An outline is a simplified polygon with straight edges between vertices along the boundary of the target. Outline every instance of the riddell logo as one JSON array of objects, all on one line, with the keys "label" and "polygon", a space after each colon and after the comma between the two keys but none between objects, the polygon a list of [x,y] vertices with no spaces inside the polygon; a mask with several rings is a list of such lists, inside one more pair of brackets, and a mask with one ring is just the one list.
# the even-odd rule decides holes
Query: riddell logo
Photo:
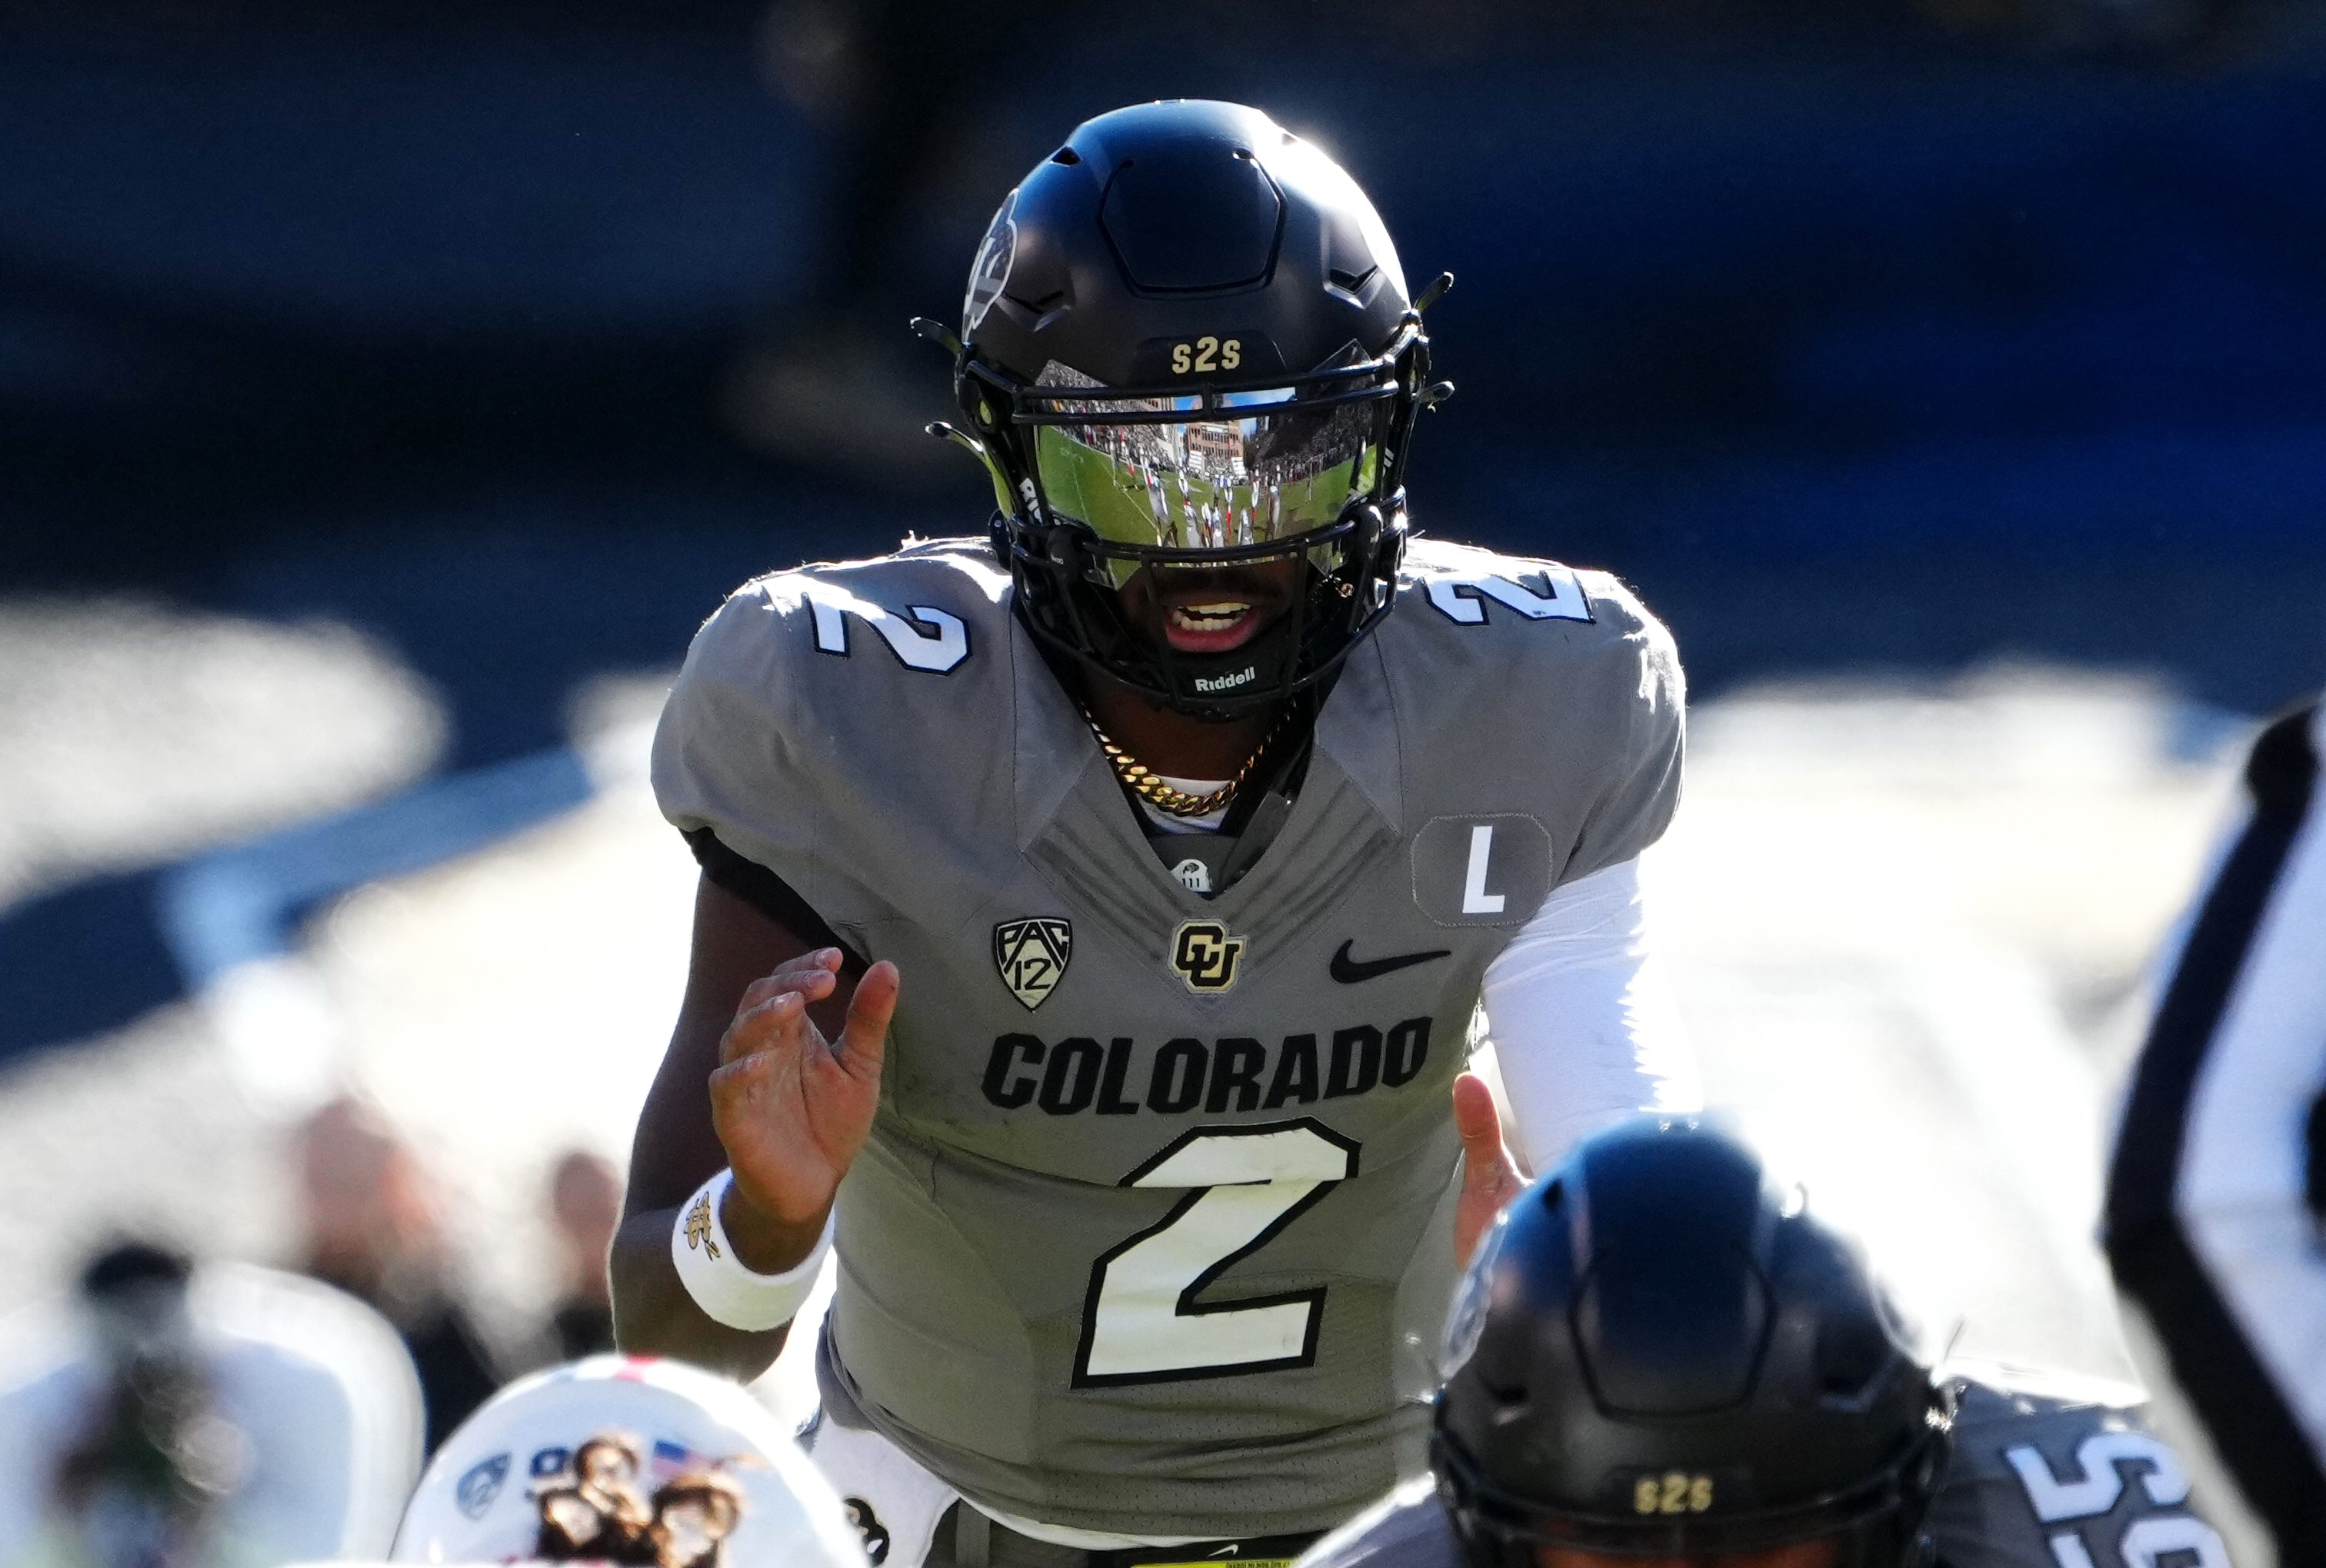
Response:
[{"label": "riddell logo", "polygon": [[1196,678],[1194,683],[1198,692],[1213,692],[1230,690],[1256,680],[1256,667],[1247,667],[1244,671],[1214,679]]}]

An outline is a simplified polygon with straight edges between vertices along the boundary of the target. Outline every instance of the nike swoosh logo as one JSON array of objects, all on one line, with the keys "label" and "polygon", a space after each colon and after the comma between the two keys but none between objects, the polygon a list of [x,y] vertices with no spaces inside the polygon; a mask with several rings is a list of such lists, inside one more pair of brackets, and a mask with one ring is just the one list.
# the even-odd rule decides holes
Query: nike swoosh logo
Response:
[{"label": "nike swoosh logo", "polygon": [[1450,956],[1450,950],[1437,950],[1398,955],[1370,960],[1353,960],[1350,955],[1354,941],[1351,939],[1343,942],[1330,960],[1330,974],[1335,980],[1345,984],[1354,984],[1418,964]]}]

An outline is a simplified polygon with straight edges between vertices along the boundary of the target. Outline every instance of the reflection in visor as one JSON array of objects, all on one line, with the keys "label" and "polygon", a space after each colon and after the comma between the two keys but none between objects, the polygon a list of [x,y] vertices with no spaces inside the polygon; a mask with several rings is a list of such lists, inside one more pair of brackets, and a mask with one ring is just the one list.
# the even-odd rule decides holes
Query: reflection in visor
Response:
[{"label": "reflection in visor", "polygon": [[[1374,402],[1254,413],[1237,418],[1137,423],[1104,422],[1109,415],[1201,409],[1200,397],[1094,400],[1060,404],[1060,413],[1092,414],[1093,423],[1038,425],[1033,431],[1037,473],[1051,513],[1085,524],[1103,540],[1136,547],[1208,552],[1288,539],[1335,524],[1352,498],[1363,496],[1375,484],[1385,404]],[[1227,404],[1259,411],[1292,401],[1289,389],[1225,394]],[[1037,385],[1096,387],[1098,384],[1055,362],[1046,367]],[[1117,557],[1106,561],[1107,573],[1118,588],[1140,567],[1138,560]],[[1340,564],[1337,546],[1311,550],[1319,571],[1330,572]]]}]

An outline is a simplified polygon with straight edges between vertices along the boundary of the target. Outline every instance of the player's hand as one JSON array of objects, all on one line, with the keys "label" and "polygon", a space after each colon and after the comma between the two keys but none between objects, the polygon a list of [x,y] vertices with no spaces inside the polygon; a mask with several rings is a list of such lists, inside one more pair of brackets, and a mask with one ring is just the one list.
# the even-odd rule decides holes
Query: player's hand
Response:
[{"label": "player's hand", "polygon": [[1504,1144],[1497,1108],[1485,1081],[1475,1073],[1465,1072],[1456,1078],[1452,1091],[1454,1119],[1463,1147],[1463,1176],[1455,1215],[1455,1257],[1457,1267],[1465,1266],[1481,1235],[1503,1208],[1524,1190],[1526,1183]]},{"label": "player's hand", "polygon": [[869,1134],[878,1101],[886,1033],[897,1002],[900,980],[894,964],[878,961],[858,980],[840,1040],[829,1044],[807,1015],[808,1005],[833,994],[842,955],[829,947],[792,960],[748,988],[721,1043],[721,1063],[709,1079],[713,1123],[734,1174],[721,1216],[740,1260],[757,1273],[779,1273],[801,1262],[814,1247],[839,1183]]}]

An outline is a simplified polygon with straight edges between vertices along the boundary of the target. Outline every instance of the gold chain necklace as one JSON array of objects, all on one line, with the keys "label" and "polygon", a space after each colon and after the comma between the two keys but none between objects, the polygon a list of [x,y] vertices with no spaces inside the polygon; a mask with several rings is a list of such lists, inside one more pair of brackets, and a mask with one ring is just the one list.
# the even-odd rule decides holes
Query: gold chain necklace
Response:
[{"label": "gold chain necklace", "polygon": [[1231,804],[1257,764],[1280,733],[1290,710],[1289,704],[1257,747],[1228,782],[1218,789],[1199,796],[1172,787],[1108,736],[1086,706],[1078,705],[1084,719],[1121,782],[1148,803],[1173,816],[1197,817],[1219,811]]}]

